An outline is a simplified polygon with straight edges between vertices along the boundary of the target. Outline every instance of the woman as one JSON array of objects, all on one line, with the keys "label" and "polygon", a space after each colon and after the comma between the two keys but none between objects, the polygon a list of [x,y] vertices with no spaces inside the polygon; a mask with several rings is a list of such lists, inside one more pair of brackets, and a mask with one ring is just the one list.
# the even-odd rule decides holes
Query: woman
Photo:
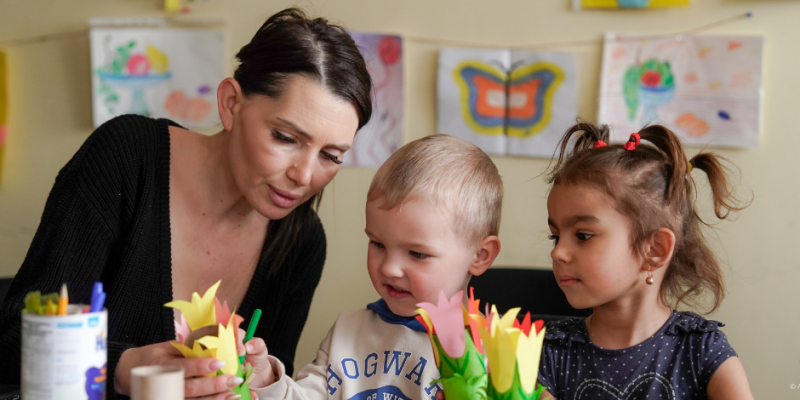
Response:
[{"label": "woman", "polygon": [[98,128],[60,172],[49,197],[37,233],[0,314],[0,353],[12,357],[0,365],[0,376],[18,381],[20,369],[20,312],[25,293],[32,290],[53,291],[66,281],[73,301],[88,302],[92,281],[102,281],[108,294],[109,323],[107,396],[128,395],[130,369],[139,365],[174,364],[186,368],[186,397],[229,398],[232,376],[198,377],[218,369],[214,359],[182,359],[167,341],[174,339],[173,311],[162,306],[173,299],[189,299],[192,292],[205,290],[219,279],[223,282],[216,295],[248,319],[257,307],[265,312],[255,334],[267,343],[270,353],[292,367],[295,350],[325,258],[325,235],[312,206],[318,205],[322,190],[335,176],[357,130],[367,123],[371,115],[371,82],[363,59],[346,31],[321,19],[308,20],[300,10],[288,9],[270,17],[237,56],[241,63],[233,76],[219,84],[217,99],[223,130],[214,136],[202,136],[168,121],[132,116],[117,117]]}]

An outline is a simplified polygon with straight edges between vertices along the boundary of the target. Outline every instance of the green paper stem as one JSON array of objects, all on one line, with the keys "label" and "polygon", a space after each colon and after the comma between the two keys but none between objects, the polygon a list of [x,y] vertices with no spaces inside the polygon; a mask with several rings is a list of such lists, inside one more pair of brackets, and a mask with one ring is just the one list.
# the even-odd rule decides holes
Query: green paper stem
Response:
[{"label": "green paper stem", "polygon": [[478,352],[474,345],[469,330],[465,330],[466,340],[464,354],[458,358],[453,358],[447,355],[440,343],[437,336],[434,337],[435,348],[439,355],[440,362],[439,369],[441,378],[449,378],[458,375],[462,376],[468,379],[473,377],[485,375],[486,369],[482,353]]},{"label": "green paper stem", "polygon": [[445,395],[448,400],[487,400],[487,387],[489,378],[487,374],[483,354],[477,351],[468,329],[465,329],[466,341],[464,354],[458,358],[449,357],[442,347],[437,335],[433,337],[435,349],[439,355],[439,370],[441,378],[435,381],[442,384]]},{"label": "green paper stem", "polygon": [[232,392],[241,396],[239,400],[253,400],[250,392],[249,385],[246,383],[246,378],[243,373],[242,368],[237,368],[236,376],[241,378],[245,380],[243,383],[238,386],[231,389]]},{"label": "green paper stem", "polygon": [[532,393],[526,393],[523,389],[519,377],[519,371],[515,364],[514,377],[510,388],[505,392],[498,392],[492,383],[490,378],[487,391],[488,399],[493,400],[538,400],[546,388],[537,382]]}]

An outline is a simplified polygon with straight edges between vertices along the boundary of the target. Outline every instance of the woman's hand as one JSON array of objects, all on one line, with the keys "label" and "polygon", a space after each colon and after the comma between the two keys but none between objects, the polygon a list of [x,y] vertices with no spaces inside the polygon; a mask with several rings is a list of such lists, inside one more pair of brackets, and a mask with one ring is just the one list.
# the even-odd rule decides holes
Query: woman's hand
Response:
[{"label": "woman's hand", "polygon": [[130,378],[131,370],[135,367],[149,365],[180,366],[185,369],[185,397],[188,399],[206,396],[203,400],[232,400],[240,398],[229,390],[240,384],[243,379],[232,375],[223,375],[208,377],[203,375],[214,373],[226,364],[214,358],[184,358],[181,353],[168,342],[163,342],[124,351],[115,370],[114,385],[114,390],[118,393],[130,396]]},{"label": "woman's hand", "polygon": [[[270,385],[276,381],[275,373],[269,360],[267,347],[263,339],[255,337],[249,340],[246,344],[241,342],[246,333],[243,329],[239,329],[237,337],[240,341],[237,344],[238,348],[238,352],[240,356],[246,353],[245,364],[251,364],[254,369],[254,376],[249,385],[255,388],[262,388]],[[254,400],[258,397],[254,395]]]}]

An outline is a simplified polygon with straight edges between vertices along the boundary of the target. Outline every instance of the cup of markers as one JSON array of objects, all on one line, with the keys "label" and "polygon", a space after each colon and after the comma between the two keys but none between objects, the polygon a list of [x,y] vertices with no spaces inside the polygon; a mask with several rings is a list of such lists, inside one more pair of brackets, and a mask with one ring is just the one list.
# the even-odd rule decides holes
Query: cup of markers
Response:
[{"label": "cup of markers", "polygon": [[107,357],[107,311],[103,308],[106,296],[101,282],[94,283],[90,304],[69,304],[69,298],[66,284],[62,285],[60,293],[54,293],[43,295],[37,291],[28,293],[25,298],[25,307],[22,311],[22,350],[21,383],[22,398],[29,400],[105,400]]}]

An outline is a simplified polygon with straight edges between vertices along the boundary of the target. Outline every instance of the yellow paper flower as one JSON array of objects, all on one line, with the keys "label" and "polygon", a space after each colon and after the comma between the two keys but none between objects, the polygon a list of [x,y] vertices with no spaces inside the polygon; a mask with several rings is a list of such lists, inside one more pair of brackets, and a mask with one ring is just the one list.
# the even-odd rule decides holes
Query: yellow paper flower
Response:
[{"label": "yellow paper flower", "polygon": [[495,331],[498,329],[502,329],[505,330],[510,328],[514,328],[514,323],[516,320],[517,316],[521,309],[519,308],[513,308],[508,310],[502,317],[498,318],[499,314],[495,305],[492,305],[490,327],[492,335],[496,335]]},{"label": "yellow paper flower", "polygon": [[215,351],[212,349],[204,349],[197,340],[195,341],[192,348],[180,343],[174,341],[169,343],[180,351],[185,358],[194,358],[215,357]]},{"label": "yellow paper flower", "polygon": [[513,384],[519,339],[522,330],[513,327],[520,309],[518,308],[510,309],[502,318],[498,316],[497,308],[493,306],[489,318],[489,330],[479,326],[480,335],[483,340],[484,351],[487,357],[492,384],[498,392],[503,393],[509,390]]},{"label": "yellow paper flower", "polygon": [[[180,351],[185,358],[201,358],[208,357],[215,358],[216,354],[216,349],[204,349],[196,340],[191,349],[187,346],[183,344],[176,342],[170,342],[171,345]],[[211,373],[204,376],[212,377],[217,373],[213,372]]]},{"label": "yellow paper flower", "polygon": [[201,298],[197,292],[193,293],[191,303],[180,300],[176,300],[165,304],[165,307],[175,308],[181,311],[182,315],[184,316],[189,327],[193,331],[202,327],[216,324],[215,303],[215,295],[221,281],[218,282],[211,286]]},{"label": "yellow paper flower", "polygon": [[433,338],[434,330],[433,324],[429,314],[426,310],[422,308],[418,308],[416,311],[424,321],[428,335],[434,350],[433,351],[436,366],[439,367],[440,363],[438,352],[434,343],[435,343]]},{"label": "yellow paper flower", "polygon": [[211,336],[204,336],[196,341],[210,349],[215,349],[216,353],[215,357],[219,360],[227,364],[220,370],[225,374],[236,375],[239,365],[237,346],[235,335],[236,328],[233,323],[232,316],[228,323],[227,328],[219,323],[219,331],[217,337]]},{"label": "yellow paper flower", "polygon": [[545,334],[545,328],[543,328],[537,333],[535,327],[530,330],[529,335],[519,334],[519,341],[516,354],[518,371],[521,384],[524,391],[529,394],[535,390],[543,342]]}]

